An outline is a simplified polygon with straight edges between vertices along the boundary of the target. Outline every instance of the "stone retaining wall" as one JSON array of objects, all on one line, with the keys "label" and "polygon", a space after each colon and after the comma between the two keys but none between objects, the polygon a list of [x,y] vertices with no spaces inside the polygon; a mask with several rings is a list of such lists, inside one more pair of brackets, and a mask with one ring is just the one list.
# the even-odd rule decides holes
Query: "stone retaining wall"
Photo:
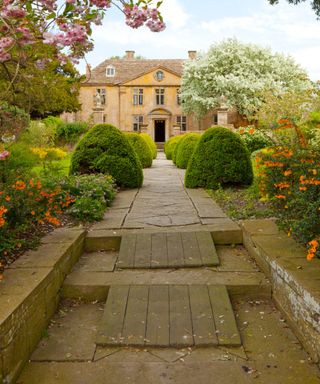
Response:
[{"label": "stone retaining wall", "polygon": [[255,259],[262,270],[264,271],[271,281],[273,293],[273,298],[304,347],[310,354],[313,360],[318,363],[320,362],[320,261],[315,259],[311,262],[306,261],[306,249],[298,244],[284,233],[278,230],[276,224],[271,220],[249,220],[242,223],[244,244],[249,252]]},{"label": "stone retaining wall", "polygon": [[75,228],[62,228],[53,232],[42,239],[42,245],[36,250],[25,253],[5,271],[4,279],[0,284],[0,384],[13,383],[38,343],[57,308],[59,301],[59,292],[66,275],[77,261],[84,250],[85,230]]}]

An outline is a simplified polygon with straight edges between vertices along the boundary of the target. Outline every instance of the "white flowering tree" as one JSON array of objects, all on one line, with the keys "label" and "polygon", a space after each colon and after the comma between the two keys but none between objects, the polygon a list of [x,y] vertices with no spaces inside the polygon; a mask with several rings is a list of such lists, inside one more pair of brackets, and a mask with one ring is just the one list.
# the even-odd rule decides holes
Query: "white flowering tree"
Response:
[{"label": "white flowering tree", "polygon": [[249,117],[255,114],[263,104],[265,92],[271,91],[275,94],[286,91],[301,90],[310,88],[310,82],[305,71],[290,57],[272,53],[270,49],[250,44],[244,44],[235,39],[229,39],[211,46],[207,53],[200,53],[196,60],[191,60],[186,63],[182,81],[182,93],[183,107],[186,113],[194,113],[199,116],[204,115],[207,111],[220,105],[221,95],[226,96],[228,107],[236,107],[239,113]]}]

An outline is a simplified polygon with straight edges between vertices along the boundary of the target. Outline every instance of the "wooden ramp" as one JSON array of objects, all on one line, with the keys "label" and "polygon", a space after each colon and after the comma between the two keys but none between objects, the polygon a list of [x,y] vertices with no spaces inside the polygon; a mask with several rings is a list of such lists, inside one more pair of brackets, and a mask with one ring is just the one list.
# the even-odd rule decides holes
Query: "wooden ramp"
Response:
[{"label": "wooden ramp", "polygon": [[156,268],[183,268],[190,267],[213,266],[219,265],[219,260],[210,232],[173,232],[169,233],[139,234],[127,234],[122,236],[117,267],[123,269],[130,269],[139,268],[143,269]]},{"label": "wooden ramp", "polygon": [[161,285],[157,286],[139,285],[129,286],[112,286],[109,292],[103,317],[97,335],[96,344],[102,346],[116,346],[120,345],[142,347],[148,346],[157,347],[173,347],[178,348],[190,346],[240,346],[241,342],[230,300],[225,286],[203,285]]}]

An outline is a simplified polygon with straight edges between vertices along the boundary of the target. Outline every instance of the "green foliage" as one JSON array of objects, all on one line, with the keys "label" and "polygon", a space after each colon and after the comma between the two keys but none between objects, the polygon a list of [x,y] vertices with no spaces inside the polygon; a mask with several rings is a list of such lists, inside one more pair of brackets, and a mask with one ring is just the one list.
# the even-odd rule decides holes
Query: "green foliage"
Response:
[{"label": "green foliage", "polygon": [[251,44],[244,44],[235,39],[230,39],[214,44],[207,53],[199,54],[196,60],[191,60],[186,63],[182,81],[182,90],[181,95],[183,102],[183,108],[186,113],[194,113],[200,116],[205,114],[209,110],[221,105],[221,95],[226,96],[228,107],[236,107],[240,114],[250,116],[261,107],[264,101],[264,92],[270,90],[276,95],[286,91],[299,89],[304,90],[311,85],[306,72],[289,57],[279,54],[272,53],[270,49]]},{"label": "green foliage", "polygon": [[152,162],[153,158],[150,147],[149,146],[147,142],[142,138],[140,134],[132,132],[128,133],[126,133],[126,136],[130,143],[133,147],[137,154],[139,158],[143,168],[148,168],[152,166]]},{"label": "green foliage", "polygon": [[198,143],[190,160],[188,166],[185,179],[185,184],[187,188],[191,188],[202,187],[216,189],[221,185],[236,184],[242,184],[247,185],[252,183],[253,179],[253,171],[248,150],[238,135],[223,127],[211,127],[202,136]]},{"label": "green foliage", "polygon": [[306,150],[302,150],[298,148],[275,147],[260,151],[256,156],[257,165],[260,171],[258,180],[261,194],[269,200],[272,205],[278,219],[278,223],[282,229],[293,235],[297,240],[305,244],[315,238],[319,238],[320,232],[320,218],[319,214],[320,200],[320,182],[319,178],[320,172],[320,159],[318,151]]},{"label": "green foliage", "polygon": [[239,127],[238,132],[241,136],[241,138],[245,144],[250,153],[252,153],[263,148],[273,145],[272,141],[263,130],[256,130],[255,128],[251,126],[252,127]]},{"label": "green foliage", "polygon": [[40,120],[32,120],[29,125],[27,129],[21,136],[21,141],[26,144],[32,147],[49,147],[54,145],[55,136],[56,128],[53,124],[46,124]]},{"label": "green foliage", "polygon": [[157,148],[156,144],[153,140],[149,134],[145,133],[141,133],[140,136],[146,141],[149,146],[152,153],[153,159],[156,159],[157,157]]},{"label": "green foliage", "polygon": [[[4,100],[11,104],[24,109],[30,114],[32,118],[41,118],[50,115],[58,115],[64,112],[76,112],[81,106],[78,99],[81,80],[81,77],[79,73],[71,62],[63,65],[53,58],[54,51],[54,47],[40,43],[30,45],[24,48],[23,65],[20,65],[18,73],[16,73],[17,67],[15,60],[6,63],[6,66],[0,66],[0,102]],[[38,59],[47,61],[44,68],[38,68],[36,64]],[[21,57],[17,57],[17,61],[21,60]],[[13,84],[11,84],[12,79],[15,79]]]},{"label": "green foliage", "polygon": [[23,110],[15,106],[10,105],[6,102],[1,102],[0,98],[0,137],[4,135],[10,136],[15,135],[16,139],[22,131],[28,126],[29,122],[29,115]]},{"label": "green foliage", "polygon": [[5,160],[0,162],[0,189],[1,191],[5,184],[11,183],[15,180],[17,176],[23,176],[25,177],[32,174],[32,169],[37,163],[37,157],[31,152],[29,147],[22,143],[14,143],[10,148],[10,156]]},{"label": "green foliage", "polygon": [[88,129],[88,124],[85,122],[78,122],[68,123],[62,122],[64,123],[59,124],[56,129],[56,134],[55,138],[57,142],[65,144],[73,144],[77,142],[81,135],[87,131]]},{"label": "green foliage", "polygon": [[39,178],[29,178],[24,173],[23,177],[19,176],[1,185],[0,204],[0,262],[3,267],[12,256],[29,248],[36,242],[40,235],[42,225],[46,225],[46,232],[48,225],[57,226],[61,225],[61,214],[67,214],[80,221],[89,222],[102,219],[106,209],[110,204],[116,193],[112,177],[104,175],[63,176],[65,177],[50,175]]},{"label": "green foliage", "polygon": [[167,142],[166,140],[164,147],[164,151],[168,160],[171,160],[172,158],[175,147],[182,138],[184,136],[180,135],[179,136],[175,136],[171,137]]},{"label": "green foliage", "polygon": [[57,126],[63,123],[63,120],[61,118],[54,116],[49,116],[45,118],[41,121],[47,126],[54,126],[54,128],[55,128],[59,127]]},{"label": "green foliage", "polygon": [[185,135],[181,135],[180,137],[179,135],[180,139],[176,144],[173,149],[172,154],[172,160],[175,165],[176,163],[176,158],[178,150],[179,147]]},{"label": "green foliage", "polygon": [[188,163],[192,155],[197,144],[201,137],[201,135],[196,133],[190,133],[185,135],[183,139],[179,142],[178,146],[176,146],[177,150],[175,161],[176,166],[179,168],[186,169],[188,165]]},{"label": "green foliage", "polygon": [[119,186],[131,188],[136,188],[141,186],[143,181],[143,175],[141,163],[137,155],[125,136],[121,131],[112,125],[104,124],[98,124],[91,129],[80,141],[77,146],[71,160],[71,174],[80,173],[78,174],[101,173],[111,175]]},{"label": "green foliage", "polygon": [[90,222],[102,220],[104,216],[106,208],[110,205],[115,196],[115,190],[112,177],[100,174],[96,175],[88,175],[72,176],[65,178],[61,184],[62,188],[69,191],[75,201],[67,211],[72,217],[84,222]]}]

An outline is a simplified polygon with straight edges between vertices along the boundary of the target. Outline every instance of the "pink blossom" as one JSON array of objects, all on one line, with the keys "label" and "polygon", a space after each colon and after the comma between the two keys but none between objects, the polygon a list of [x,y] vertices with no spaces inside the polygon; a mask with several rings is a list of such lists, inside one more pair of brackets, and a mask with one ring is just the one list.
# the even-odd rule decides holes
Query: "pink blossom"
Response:
[{"label": "pink blossom", "polygon": [[11,5],[7,5],[9,6],[4,7],[1,13],[1,14],[3,17],[16,18],[21,18],[25,17],[26,13],[24,10],[18,7]]},{"label": "pink blossom", "polygon": [[4,49],[8,48],[14,44],[14,39],[10,37],[2,37],[4,38],[0,38],[0,50],[4,50]]},{"label": "pink blossom", "polygon": [[10,156],[10,152],[6,150],[0,153],[0,160],[4,160],[8,157]]},{"label": "pink blossom", "polygon": [[90,0],[90,2],[91,4],[96,6],[100,8],[110,8],[111,6],[111,0]]},{"label": "pink blossom", "polygon": [[5,62],[11,59],[11,55],[9,53],[5,52],[4,52],[0,50],[0,62]]}]

